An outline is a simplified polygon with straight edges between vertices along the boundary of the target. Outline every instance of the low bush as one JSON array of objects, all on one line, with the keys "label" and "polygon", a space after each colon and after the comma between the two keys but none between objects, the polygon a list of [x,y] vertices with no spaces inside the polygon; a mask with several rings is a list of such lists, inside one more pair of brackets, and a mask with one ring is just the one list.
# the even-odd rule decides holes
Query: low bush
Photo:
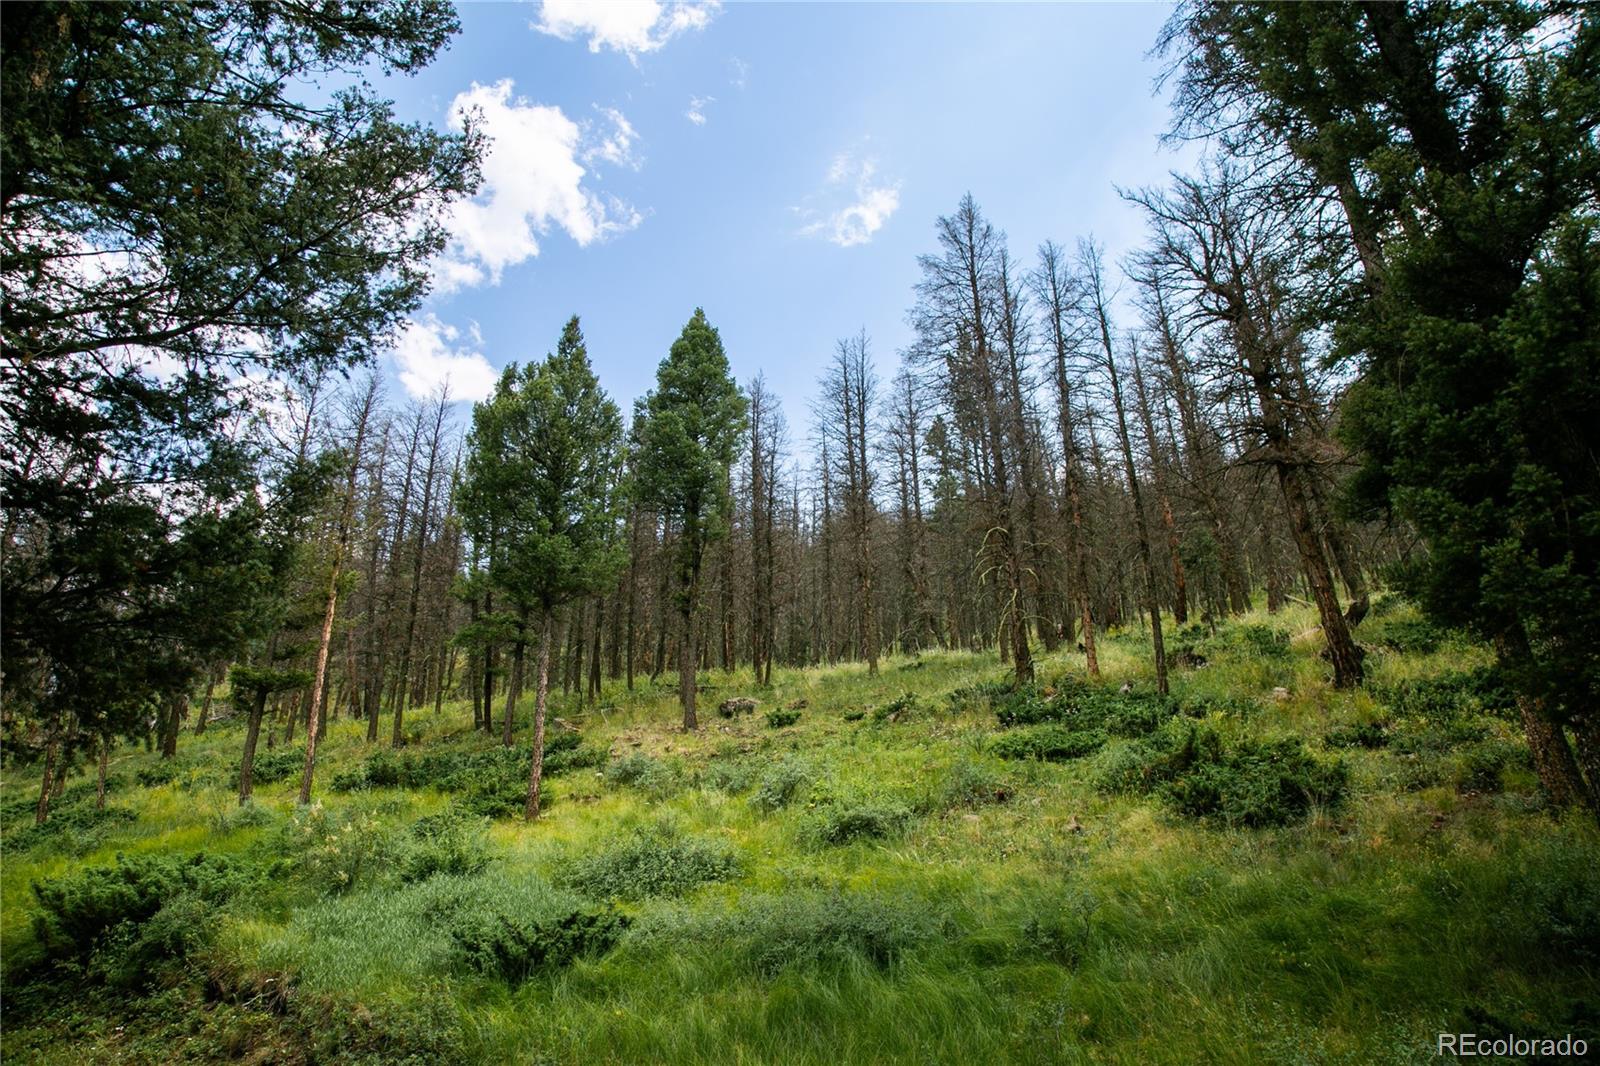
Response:
[{"label": "low bush", "polygon": [[768,712],[765,717],[766,725],[770,728],[782,728],[796,723],[801,716],[801,712],[797,710],[781,709],[775,709]]},{"label": "low bush", "polygon": [[[531,745],[508,748],[497,747],[475,752],[441,752],[416,756],[384,750],[373,753],[357,768],[335,774],[330,784],[334,791],[345,792],[376,788],[433,788],[456,794],[461,807],[474,813],[496,818],[517,816],[524,810],[531,757]],[[566,731],[551,734],[545,741],[543,775],[551,778],[574,768],[596,766],[604,763],[604,752],[583,745],[579,733]]]},{"label": "low bush", "polygon": [[1291,649],[1291,638],[1288,632],[1265,624],[1224,624],[1213,631],[1205,625],[1193,624],[1181,628],[1173,634],[1169,648],[1169,655],[1178,663],[1201,664],[1220,657],[1249,660],[1287,658]]},{"label": "low bush", "polygon": [[1339,727],[1329,731],[1323,738],[1323,742],[1326,747],[1334,749],[1362,748],[1371,750],[1386,747],[1391,741],[1391,730],[1388,722],[1379,721]]},{"label": "low bush", "polygon": [[488,864],[487,822],[485,818],[465,810],[452,807],[413,823],[401,848],[397,865],[402,881],[419,881],[438,874],[466,875],[480,872]]},{"label": "low bush", "polygon": [[1504,740],[1487,740],[1464,748],[1458,757],[1452,777],[1458,792],[1488,794],[1499,793],[1503,787],[1502,771],[1513,766],[1530,764],[1529,751],[1522,745]]},{"label": "low bush", "polygon": [[1566,831],[1534,844],[1524,856],[1510,898],[1514,901],[1508,923],[1523,925],[1534,946],[1556,956],[1592,966],[1600,962],[1600,869],[1596,869],[1594,837]]},{"label": "low bush", "polygon": [[1207,694],[1185,695],[1181,704],[1183,713],[1191,718],[1202,718],[1214,715],[1242,720],[1254,719],[1261,711],[1262,705],[1253,698],[1240,696]]},{"label": "low bush", "polygon": [[720,717],[730,719],[740,715],[752,714],[758,707],[758,703],[755,699],[747,697],[735,697],[721,702],[718,706],[717,712]]},{"label": "low bush", "polygon": [[1009,679],[992,679],[985,681],[958,687],[949,692],[946,698],[954,712],[991,709],[1017,689],[1015,683]]},{"label": "low bush", "polygon": [[1451,632],[1423,619],[1383,619],[1376,628],[1377,632],[1363,635],[1380,647],[1403,653],[1430,654],[1436,651],[1455,635]]},{"label": "low bush", "polygon": [[865,839],[883,839],[900,835],[911,820],[912,812],[904,805],[888,801],[871,799],[858,802],[829,804],[819,810],[810,828],[810,834],[818,844],[835,846]]},{"label": "low bush", "polygon": [[320,892],[335,894],[347,892],[379,873],[391,869],[397,846],[372,813],[360,810],[331,813],[319,803],[295,812],[282,834],[282,849],[295,875]]},{"label": "low bush", "polygon": [[72,854],[82,854],[96,847],[114,830],[137,820],[136,811],[118,806],[109,806],[100,810],[86,804],[52,810],[48,821],[41,825],[28,824],[8,834],[5,842],[9,849],[24,850],[45,846]]},{"label": "low bush", "polygon": [[1099,729],[1116,736],[1141,736],[1152,732],[1177,712],[1177,703],[1172,698],[1141,690],[1120,691],[1065,678],[1042,690],[1026,685],[1007,694],[994,706],[997,719],[1002,727],[1058,723],[1076,731]]},{"label": "low bush", "polygon": [[879,898],[840,892],[827,895],[786,895],[773,898],[758,915],[752,914],[744,925],[755,968],[769,975],[790,967],[858,957],[878,967],[890,967],[910,948],[930,938],[934,925],[910,906],[897,906]]},{"label": "low bush", "polygon": [[591,852],[563,862],[558,879],[572,889],[596,899],[636,900],[653,897],[677,896],[708,882],[731,880],[739,875],[740,865],[731,847],[719,841],[685,837],[668,829],[637,830]]},{"label": "low bush", "polygon": [[681,783],[674,767],[641,752],[636,752],[611,762],[604,771],[605,780],[610,784],[633,788],[657,798],[663,798],[675,792]]},{"label": "low bush", "polygon": [[527,980],[539,971],[563,967],[579,957],[603,954],[614,946],[631,921],[613,910],[587,910],[574,908],[551,918],[535,919],[500,913],[468,914],[450,929],[458,961],[473,972],[516,984]]},{"label": "low bush", "polygon": [[925,812],[935,812],[961,808],[970,808],[1007,802],[1014,793],[1014,788],[1006,779],[984,764],[968,759],[963,759],[955,763],[932,783],[919,807]]},{"label": "low bush", "polygon": [[32,885],[40,909],[33,920],[36,939],[56,961],[78,963],[86,974],[119,986],[140,983],[151,968],[184,958],[209,937],[216,908],[256,882],[257,871],[233,859],[202,854],[187,857],[118,857],[113,865],[97,867]]},{"label": "low bush", "polygon": [[[303,748],[258,752],[252,762],[252,784],[257,785],[276,783],[303,772],[305,753]],[[238,788],[239,769],[234,767],[229,787]]]},{"label": "low bush", "polygon": [[1072,730],[1056,725],[1044,725],[1016,731],[997,738],[989,749],[994,754],[1005,759],[1033,759],[1047,761],[1065,761],[1089,755],[1100,749],[1107,741],[1106,733],[1102,729]]},{"label": "low bush", "polygon": [[1372,686],[1373,696],[1396,716],[1423,718],[1438,721],[1447,720],[1466,715],[1484,713],[1506,717],[1515,711],[1515,694],[1498,671],[1491,667],[1482,667],[1471,671],[1458,671],[1386,685]]},{"label": "low bush", "polygon": [[1307,813],[1314,806],[1336,806],[1344,795],[1348,774],[1342,763],[1318,760],[1298,737],[1266,742],[1245,739],[1228,744],[1216,731],[1203,727],[1191,727],[1179,733],[1170,729],[1116,753],[1101,766],[1100,784],[1105,791],[1155,793],[1180,814],[1234,826],[1258,827],[1284,824]]},{"label": "low bush", "polygon": [[732,795],[742,793],[750,789],[756,781],[757,773],[756,767],[747,761],[723,758],[711,762],[702,773],[700,781],[705,787]]},{"label": "low bush", "polygon": [[762,775],[756,792],[751,799],[752,806],[770,813],[785,807],[796,800],[814,782],[811,768],[800,759],[786,758],[773,765]]},{"label": "low bush", "polygon": [[155,787],[173,782],[189,773],[191,769],[189,765],[168,759],[164,759],[156,764],[139,768],[133,775],[137,784],[144,787]]}]

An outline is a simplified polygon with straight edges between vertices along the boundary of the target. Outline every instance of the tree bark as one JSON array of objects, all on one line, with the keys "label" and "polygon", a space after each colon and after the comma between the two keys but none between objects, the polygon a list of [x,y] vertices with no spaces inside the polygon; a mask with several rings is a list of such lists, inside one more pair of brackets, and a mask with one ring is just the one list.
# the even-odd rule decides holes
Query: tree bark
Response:
[{"label": "tree bark", "polygon": [[268,693],[264,687],[257,690],[249,715],[239,777],[239,802],[241,806],[251,800],[253,788],[253,763],[261,727],[265,715]]},{"label": "tree bark", "polygon": [[98,754],[96,801],[96,810],[103,810],[105,806],[110,739],[108,735],[102,734],[99,739]]},{"label": "tree bark", "polygon": [[525,636],[528,611],[524,608],[519,614],[518,636],[514,644],[512,674],[508,684],[502,729],[502,745],[508,748],[513,747],[514,717],[524,675],[523,671],[526,642]]},{"label": "tree bark", "polygon": [[551,635],[551,612],[547,609],[542,612],[541,630],[538,657],[534,720],[534,734],[532,743],[530,777],[524,815],[526,822],[536,820],[540,811],[540,794],[542,778]]}]

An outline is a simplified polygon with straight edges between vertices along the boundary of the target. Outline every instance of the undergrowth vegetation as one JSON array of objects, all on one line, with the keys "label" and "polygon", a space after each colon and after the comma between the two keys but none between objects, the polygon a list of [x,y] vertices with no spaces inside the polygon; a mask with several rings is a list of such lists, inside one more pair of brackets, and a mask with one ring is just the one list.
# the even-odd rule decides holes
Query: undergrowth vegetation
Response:
[{"label": "undergrowth vegetation", "polygon": [[672,684],[608,687],[600,708],[552,697],[562,721],[545,748],[548,810],[531,826],[520,819],[530,751],[466,729],[467,707],[412,714],[417,739],[398,750],[366,744],[364,723],[336,720],[319,750],[319,802],[297,809],[298,748],[261,753],[255,803],[237,808],[231,784],[242,734],[236,722],[182,738],[177,759],[125,748],[114,752],[103,810],[90,771],[68,782],[45,827],[32,826],[34,767],[6,765],[0,801],[6,1012],[3,1049],[7,1062],[502,1062],[1431,1062],[1437,1031],[1575,1033],[1600,1042],[1593,992],[1600,974],[1600,840],[1582,816],[1558,817],[1544,806],[1507,694],[1483,648],[1422,626],[1409,608],[1381,599],[1361,632],[1373,679],[1357,693],[1334,692],[1305,632],[1309,611],[1179,631],[1172,695],[1155,694],[1138,632],[1107,634],[1098,681],[1071,654],[1041,659],[1036,686],[1011,686],[992,658],[955,652],[886,660],[875,678],[859,666],[778,672],[765,692],[740,675],[710,675],[735,709],[688,735],[677,728]]}]

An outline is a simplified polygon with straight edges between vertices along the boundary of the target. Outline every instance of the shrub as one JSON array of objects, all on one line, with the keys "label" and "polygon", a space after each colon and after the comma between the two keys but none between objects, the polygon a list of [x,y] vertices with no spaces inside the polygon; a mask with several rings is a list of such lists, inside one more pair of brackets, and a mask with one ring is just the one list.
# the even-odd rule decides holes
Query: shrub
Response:
[{"label": "shrub", "polygon": [[49,820],[41,825],[28,824],[10,833],[7,838],[7,846],[13,849],[24,850],[45,845],[73,854],[82,854],[96,847],[117,827],[136,821],[138,816],[134,810],[116,806],[99,809],[89,806],[80,805],[52,810]]},{"label": "shrub", "polygon": [[152,766],[142,767],[136,771],[134,776],[137,784],[144,787],[155,787],[173,782],[189,772],[189,766],[169,759],[164,759]]},{"label": "shrub", "polygon": [[1064,761],[1079,758],[1099,750],[1107,741],[1107,734],[1101,729],[1071,730],[1057,725],[1044,725],[1014,732],[1000,737],[993,743],[990,750],[1001,758],[1012,759],[1034,759],[1048,761]]},{"label": "shrub", "polygon": [[802,714],[799,710],[776,709],[767,713],[765,717],[766,723],[769,728],[782,728],[796,723]]},{"label": "shrub", "polygon": [[634,900],[652,897],[680,895],[704,883],[729,880],[739,875],[740,866],[731,848],[720,841],[686,838],[670,829],[639,830],[614,840],[597,851],[565,862],[559,879],[575,890],[594,898]]},{"label": "shrub", "polygon": [[994,679],[958,687],[947,694],[947,699],[951,706],[952,711],[959,712],[970,709],[993,709],[996,704],[1002,701],[1014,691],[1016,686],[1010,679]]},{"label": "shrub", "polygon": [[320,802],[307,809],[297,810],[284,831],[284,849],[296,874],[320,891],[335,894],[349,891],[359,883],[386,868],[394,850],[393,844],[372,814],[364,811],[350,811],[335,815],[329,813]]},{"label": "shrub", "polygon": [[1185,696],[1182,703],[1183,713],[1192,718],[1203,718],[1213,714],[1244,720],[1252,718],[1261,712],[1261,703],[1249,697],[1226,695],[1199,694],[1191,696]]},{"label": "shrub", "polygon": [[911,907],[898,907],[876,897],[837,892],[829,895],[777,896],[746,924],[754,966],[769,975],[788,967],[858,957],[878,967],[889,967],[913,946],[929,938],[932,924]]},{"label": "shrub", "polygon": [[1171,698],[1140,690],[1118,691],[1066,678],[1052,688],[1041,691],[1028,685],[1008,694],[995,707],[997,719],[1003,727],[1059,723],[1078,731],[1098,729],[1117,736],[1140,736],[1152,732],[1175,713],[1177,705]]},{"label": "shrub", "polygon": [[1403,653],[1430,654],[1437,651],[1451,636],[1450,632],[1424,619],[1393,619],[1382,622],[1376,641],[1379,646]]},{"label": "shrub", "polygon": [[906,692],[893,700],[874,709],[871,715],[875,723],[897,722],[914,714],[918,706],[918,696],[912,692]]},{"label": "shrub", "polygon": [[1464,793],[1498,793],[1503,789],[1502,771],[1514,764],[1527,762],[1528,754],[1526,748],[1508,741],[1492,740],[1470,746],[1462,752],[1453,776],[1457,790]]},{"label": "shrub", "polygon": [[1530,939],[1540,948],[1584,964],[1600,963],[1600,872],[1595,867],[1593,839],[1582,839],[1576,833],[1566,832],[1540,842],[1519,864],[1523,869],[1514,882],[1512,922],[1519,922],[1528,929]]},{"label": "shrub", "polygon": [[1429,678],[1408,680],[1385,686],[1374,686],[1373,695],[1397,716],[1447,720],[1471,713],[1508,714],[1515,709],[1515,696],[1498,671],[1489,666],[1469,671],[1450,672]]},{"label": "shrub", "polygon": [[899,835],[910,821],[911,811],[901,804],[875,800],[847,804],[832,804],[820,810],[812,827],[812,834],[819,843],[830,845],[842,845],[859,839],[882,839]]},{"label": "shrub", "polygon": [[289,1002],[286,1023],[294,1025],[290,1046],[306,1049],[306,1061],[351,1066],[458,1066],[472,1062],[449,987],[429,981],[434,987],[414,988],[403,1003],[374,998],[356,999],[309,994],[300,988]]},{"label": "shrub", "polygon": [[[373,753],[358,768],[335,774],[330,783],[334,791],[345,792],[377,787],[434,788],[461,796],[464,808],[495,818],[520,814],[524,807],[531,756],[531,745],[508,748],[497,747],[475,752],[439,752],[416,756],[384,750]],[[583,745],[579,733],[566,731],[551,733],[545,741],[543,775],[549,778],[575,768],[602,765],[605,753]]]},{"label": "shrub", "polygon": [[254,883],[255,872],[234,860],[201,854],[190,857],[118,857],[113,865],[90,869],[32,885],[41,910],[34,917],[34,932],[41,945],[59,959],[87,962],[86,973],[117,985],[137,984],[152,967],[182,959],[209,937],[216,907]]},{"label": "shrub", "polygon": [[924,811],[942,811],[954,808],[973,807],[1006,802],[1012,797],[1014,790],[1011,784],[987,766],[969,759],[964,759],[953,764],[947,772],[937,779],[921,806]]},{"label": "shrub", "polygon": [[678,776],[672,767],[642,752],[635,752],[612,762],[606,767],[605,778],[608,783],[637,789],[657,798],[665,797],[675,791],[679,784]]},{"label": "shrub", "polygon": [[706,787],[729,794],[741,793],[751,788],[755,780],[756,770],[750,763],[740,760],[723,759],[711,762],[701,777],[702,784]]},{"label": "shrub", "polygon": [[[275,783],[303,771],[305,757],[304,748],[277,751],[270,751],[256,754],[252,762],[252,782],[256,785]],[[238,788],[239,767],[235,767],[232,772],[231,787]]]},{"label": "shrub", "polygon": [[473,972],[519,984],[541,970],[565,966],[578,957],[601,954],[611,949],[631,922],[616,911],[572,909],[540,921],[507,914],[470,914],[451,929],[451,936],[459,961]]},{"label": "shrub", "polygon": [[1018,947],[1022,954],[1040,956],[1070,969],[1078,966],[1092,938],[1093,930],[1092,920],[1097,906],[1093,896],[1080,892],[1069,895],[1066,899],[1050,898],[1033,902],[1031,911],[1022,922]]},{"label": "shrub", "polygon": [[1264,743],[1246,739],[1228,746],[1214,730],[1192,727],[1179,736],[1168,731],[1118,754],[1102,767],[1101,786],[1111,791],[1154,792],[1178,813],[1231,825],[1255,827],[1283,824],[1308,812],[1313,805],[1334,806],[1342,799],[1348,774],[1341,762],[1322,762],[1308,752],[1299,737]]},{"label": "shrub", "polygon": [[757,791],[751,800],[752,805],[770,813],[787,806],[811,785],[813,779],[811,768],[800,760],[789,758],[781,761],[769,768],[762,777]]},{"label": "shrub", "polygon": [[438,874],[472,874],[481,871],[488,864],[487,823],[483,817],[452,807],[434,815],[427,816],[413,823],[401,852],[398,867],[402,881],[419,881]]},{"label": "shrub", "polygon": [[1246,626],[1228,626],[1205,643],[1207,651],[1232,650],[1255,659],[1283,659],[1290,653],[1290,634],[1282,629],[1257,623]]}]

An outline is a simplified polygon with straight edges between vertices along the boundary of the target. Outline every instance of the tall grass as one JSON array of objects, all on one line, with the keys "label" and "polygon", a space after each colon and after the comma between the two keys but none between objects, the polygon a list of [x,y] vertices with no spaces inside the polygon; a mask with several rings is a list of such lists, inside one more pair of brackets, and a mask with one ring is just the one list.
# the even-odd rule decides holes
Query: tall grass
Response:
[{"label": "tall grass", "polygon": [[[661,771],[646,788],[638,774],[580,768],[549,782],[553,803],[537,823],[495,822],[486,869],[403,884],[382,871],[345,894],[325,894],[283,866],[259,897],[229,905],[203,966],[240,984],[278,974],[306,994],[412,1011],[423,989],[474,1061],[822,1063],[939,1062],[1423,1062],[1439,1030],[1514,1026],[1519,1033],[1593,1032],[1597,961],[1582,940],[1600,927],[1600,837],[1583,818],[1557,819],[1541,808],[1532,778],[1508,768],[1503,795],[1465,793],[1447,780],[1411,788],[1405,755],[1385,749],[1340,751],[1351,768],[1351,800],[1278,829],[1232,830],[1185,821],[1150,798],[1104,795],[1094,781],[1119,744],[1070,762],[1004,761],[988,750],[999,724],[981,700],[950,700],[951,690],[1005,676],[991,656],[937,653],[886,659],[877,678],[858,665],[776,671],[772,690],[757,689],[746,674],[707,674],[711,700],[748,694],[762,711],[681,733],[672,685],[609,686],[599,707],[557,697],[554,713],[579,726],[587,743]],[[236,726],[181,740],[182,780],[146,788],[134,780],[156,757],[130,749],[114,756],[112,801],[138,815],[70,848],[44,839],[6,852],[0,875],[0,941],[12,983],[32,950],[30,884],[126,853],[225,852],[269,864],[280,859],[297,780],[261,786],[254,815],[236,815],[228,778],[242,740]],[[1231,739],[1300,735],[1318,753],[1330,731],[1385,719],[1382,686],[1485,664],[1486,651],[1452,638],[1429,652],[1377,652],[1368,659],[1375,685],[1353,694],[1332,690],[1312,639],[1310,610],[1242,619],[1290,634],[1287,653],[1258,657],[1221,642],[1206,666],[1172,675],[1178,701],[1233,697],[1208,723]],[[735,859],[724,880],[686,880],[676,896],[633,895],[616,903],[630,926],[614,949],[575,957],[513,984],[463,967],[453,934],[469,917],[502,914],[528,922],[606,903],[557,886],[574,865],[633,835],[688,840]],[[452,802],[437,791],[331,794],[324,784],[370,754],[362,723],[338,721],[319,750],[319,792],[331,815],[360,807],[392,835]],[[174,1024],[152,997],[147,1018],[77,1006],[72,1027],[37,1013],[7,1026],[3,1050],[23,1061],[78,1061],[117,1025]],[[426,751],[490,748],[462,703],[413,715]],[[1148,644],[1136,629],[1101,642],[1105,686],[1151,684]],[[816,828],[840,812],[873,806],[906,812],[892,832],[832,842]],[[33,768],[6,766],[0,788],[6,842],[23,830]],[[1083,673],[1081,656],[1065,651],[1039,659],[1040,684]],[[799,723],[780,732],[763,725],[764,711],[806,700]],[[870,712],[912,692],[915,710],[889,718]],[[204,1027],[223,1011],[207,1007],[185,1023]]]}]

